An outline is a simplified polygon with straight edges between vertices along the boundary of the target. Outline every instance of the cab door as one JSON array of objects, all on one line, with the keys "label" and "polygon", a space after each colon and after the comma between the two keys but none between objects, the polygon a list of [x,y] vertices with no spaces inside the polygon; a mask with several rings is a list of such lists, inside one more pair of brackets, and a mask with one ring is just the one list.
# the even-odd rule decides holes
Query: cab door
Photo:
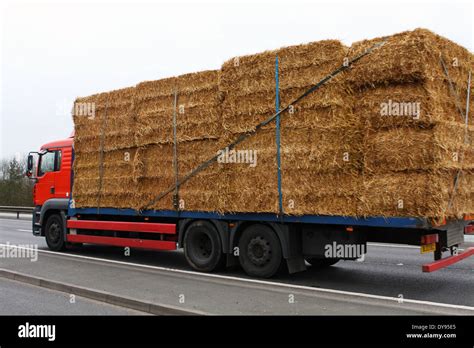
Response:
[{"label": "cab door", "polygon": [[36,196],[36,200],[35,205],[43,205],[46,200],[56,197],[56,177],[61,165],[61,150],[56,149],[54,150],[49,150],[45,153],[40,156],[39,160],[37,173]]},{"label": "cab door", "polygon": [[55,198],[70,198],[71,182],[72,153],[72,147],[68,147],[62,147],[59,152],[59,156],[58,160],[59,164],[58,166],[55,178]]}]

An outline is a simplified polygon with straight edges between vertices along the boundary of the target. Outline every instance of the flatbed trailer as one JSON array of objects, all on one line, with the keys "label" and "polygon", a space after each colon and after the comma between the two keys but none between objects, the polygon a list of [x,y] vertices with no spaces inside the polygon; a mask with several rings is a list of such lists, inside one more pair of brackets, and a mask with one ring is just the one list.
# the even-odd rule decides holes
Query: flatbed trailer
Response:
[{"label": "flatbed trailer", "polygon": [[[305,270],[308,262],[314,267],[328,267],[340,260],[356,260],[364,257],[367,242],[416,245],[424,252],[434,252],[434,262],[423,266],[423,272],[432,272],[452,264],[474,254],[474,249],[468,249],[461,253],[456,250],[463,241],[464,230],[470,224],[468,220],[443,221],[437,224],[425,218],[407,217],[377,217],[357,218],[353,217],[309,215],[298,216],[256,213],[222,214],[207,212],[164,210],[149,210],[140,212],[130,209],[94,208],[74,208],[73,198],[51,199],[45,205],[36,207],[33,226],[35,236],[44,236],[52,250],[64,250],[68,245],[93,244],[154,250],[176,250],[182,248],[189,265],[199,271],[212,271],[240,264],[249,275],[260,277],[270,277],[284,266],[292,273]],[[61,233],[59,237],[50,231],[52,225],[48,222],[52,216]],[[339,247],[343,253],[327,255],[330,248],[334,254]],[[449,252],[451,256],[442,259],[443,252]]]}]

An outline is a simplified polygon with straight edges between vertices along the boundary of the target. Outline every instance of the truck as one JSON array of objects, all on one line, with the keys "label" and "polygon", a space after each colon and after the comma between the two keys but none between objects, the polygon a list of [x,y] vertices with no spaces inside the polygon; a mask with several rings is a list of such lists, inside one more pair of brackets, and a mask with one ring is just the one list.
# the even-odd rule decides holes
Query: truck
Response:
[{"label": "truck", "polygon": [[302,271],[309,265],[320,268],[332,266],[341,260],[356,260],[365,257],[367,242],[415,245],[420,246],[421,253],[433,253],[433,262],[423,265],[422,272],[432,272],[460,261],[474,254],[474,248],[467,248],[461,253],[458,249],[464,239],[464,234],[473,234],[472,215],[463,218],[435,220],[419,217],[360,217],[309,215],[298,216],[264,213],[239,213],[225,214],[180,210],[152,210],[136,211],[132,209],[98,208],[76,208],[72,194],[74,182],[74,133],[68,138],[44,144],[39,151],[28,154],[26,175],[35,181],[33,192],[34,207],[32,229],[34,235],[45,238],[49,249],[58,252],[67,250],[68,246],[90,244],[156,250],[171,250],[184,249],[184,255],[189,266],[200,272],[212,272],[239,265],[252,277],[271,277],[286,267],[290,273]]}]

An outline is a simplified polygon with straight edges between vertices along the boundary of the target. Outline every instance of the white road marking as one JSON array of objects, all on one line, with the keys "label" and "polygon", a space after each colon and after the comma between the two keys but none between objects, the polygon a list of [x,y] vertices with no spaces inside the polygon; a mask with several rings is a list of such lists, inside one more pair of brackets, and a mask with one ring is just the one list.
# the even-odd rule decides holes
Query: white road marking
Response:
[{"label": "white road marking", "polygon": [[[238,277],[221,275],[176,269],[164,267],[139,264],[128,262],[112,260],[80,255],[68,254],[46,250],[37,250],[39,253],[52,254],[64,257],[68,257],[102,262],[142,268],[158,270],[173,273],[177,273],[197,276],[205,278],[212,278],[228,280],[247,283],[302,290],[314,292],[319,292],[343,295],[389,301],[399,303],[400,298],[362,293],[339,290],[324,288],[317,288],[300,285],[295,285],[255,279],[240,278]],[[407,303],[446,308],[461,309],[472,311],[474,311],[474,307],[461,305],[458,305],[411,299],[403,299],[403,303]],[[30,248],[20,247],[13,245],[0,244],[0,247],[8,247],[29,250],[33,250]]]},{"label": "white road marking", "polygon": [[32,230],[18,229],[17,230],[17,231],[26,232],[32,232]]},{"label": "white road marking", "polygon": [[33,222],[30,220],[23,219],[9,218],[0,218],[1,221],[16,222],[23,222],[31,224]]}]

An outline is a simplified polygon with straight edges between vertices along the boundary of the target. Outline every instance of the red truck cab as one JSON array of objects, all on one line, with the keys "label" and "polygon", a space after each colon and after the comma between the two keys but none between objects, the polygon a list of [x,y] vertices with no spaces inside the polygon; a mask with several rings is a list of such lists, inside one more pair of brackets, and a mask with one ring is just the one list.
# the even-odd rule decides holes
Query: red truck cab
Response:
[{"label": "red truck cab", "polygon": [[52,214],[62,215],[65,221],[65,215],[68,207],[68,203],[71,192],[71,183],[73,152],[73,135],[65,139],[51,142],[43,145],[39,152],[34,152],[37,156],[36,167],[34,164],[33,153],[30,153],[28,161],[28,171],[27,175],[36,180],[33,190],[33,200],[35,208],[33,219],[33,232],[35,235],[44,236],[43,223],[47,221],[49,216]]},{"label": "red truck cab", "polygon": [[34,191],[34,202],[35,206],[40,206],[50,199],[55,198],[69,198],[71,189],[71,180],[70,180],[72,164],[72,148],[73,138],[66,139],[48,143],[42,146],[38,159],[38,163],[36,175],[37,180]]}]

